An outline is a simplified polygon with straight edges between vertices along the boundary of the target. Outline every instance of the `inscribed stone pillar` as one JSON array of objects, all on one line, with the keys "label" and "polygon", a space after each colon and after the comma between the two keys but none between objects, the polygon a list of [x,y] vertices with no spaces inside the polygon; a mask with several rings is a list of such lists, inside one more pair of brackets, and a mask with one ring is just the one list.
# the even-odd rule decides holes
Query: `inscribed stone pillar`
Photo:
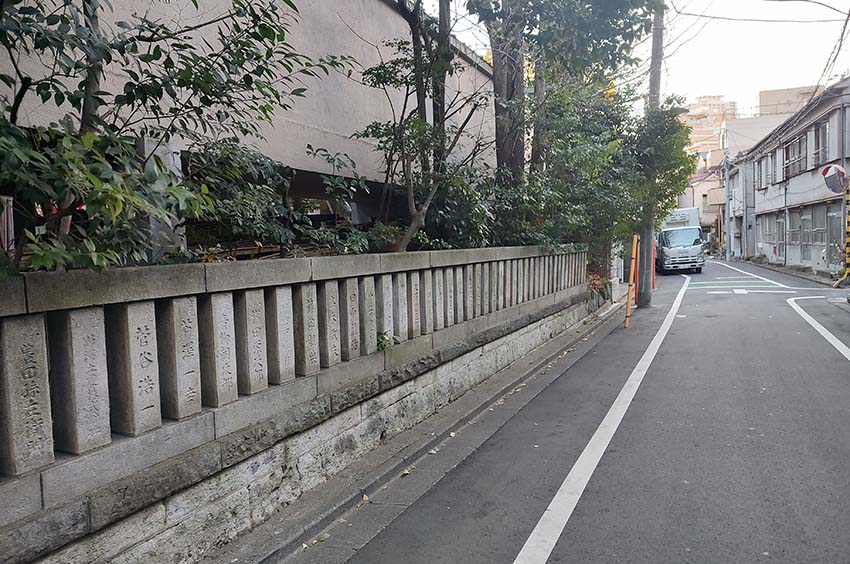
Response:
[{"label": "inscribed stone pillar", "polygon": [[433,332],[434,328],[434,299],[433,294],[434,288],[433,277],[433,273],[431,269],[425,269],[420,272],[420,302],[422,334],[429,334]]},{"label": "inscribed stone pillar", "polygon": [[463,268],[463,275],[465,287],[464,290],[464,315],[466,320],[472,320],[475,316],[474,309],[473,270],[473,265],[465,265]]},{"label": "inscribed stone pillar", "polygon": [[48,372],[47,349],[45,338],[44,318],[41,314],[0,319],[0,474],[18,475],[54,462]]},{"label": "inscribed stone pillar", "polygon": [[320,368],[318,320],[318,309],[315,283],[303,283],[295,286],[293,292],[293,301],[296,371],[297,376],[309,375],[318,372]]},{"label": "inscribed stone pillar", "polygon": [[360,322],[359,289],[358,280],[354,278],[348,278],[339,282],[341,341],[341,357],[343,361],[347,361],[358,358],[360,354]]},{"label": "inscribed stone pillar", "polygon": [[407,274],[407,278],[408,296],[407,305],[409,328],[409,337],[412,339],[422,335],[421,320],[421,303],[420,272],[414,271]]},{"label": "inscribed stone pillar", "polygon": [[410,331],[408,315],[408,303],[407,274],[403,272],[392,274],[393,284],[392,298],[393,310],[393,335],[397,336],[399,341],[404,341],[408,340]]},{"label": "inscribed stone pillar", "polygon": [[320,367],[330,367],[339,364],[341,359],[340,342],[340,322],[338,284],[336,280],[318,282],[318,322]]},{"label": "inscribed stone pillar", "polygon": [[506,308],[515,305],[515,295],[514,290],[516,282],[515,260],[511,260],[506,262]]},{"label": "inscribed stone pillar", "polygon": [[377,320],[377,332],[379,336],[386,338],[392,338],[394,329],[393,308],[392,275],[388,274],[383,274],[378,276],[376,288]]},{"label": "inscribed stone pillar", "polygon": [[459,323],[465,321],[465,284],[462,266],[457,266],[452,269],[454,274],[454,306],[456,321]]},{"label": "inscribed stone pillar", "polygon": [[160,395],[163,417],[179,420],[201,412],[201,377],[198,328],[198,311],[196,297],[185,297],[161,300],[156,303],[157,345],[159,355]]},{"label": "inscribed stone pillar", "polygon": [[53,437],[55,448],[62,451],[79,454],[107,444],[111,441],[108,382],[106,363],[105,331],[103,309],[98,306],[80,309],[49,313],[47,317],[48,326],[50,377],[50,394],[53,407]]},{"label": "inscribed stone pillar", "polygon": [[537,278],[536,283],[536,289],[537,297],[541,297],[545,295],[544,288],[544,276],[543,261],[543,257],[536,257],[536,274]]},{"label": "inscribed stone pillar", "polygon": [[202,404],[211,407],[220,407],[237,399],[235,328],[232,293],[214,293],[200,296],[198,303]]},{"label": "inscribed stone pillar", "polygon": [[497,307],[500,311],[505,308],[506,289],[505,285],[506,277],[505,261],[499,261],[497,269]]},{"label": "inscribed stone pillar", "polygon": [[359,279],[360,322],[359,326],[360,334],[361,352],[365,355],[371,354],[377,351],[377,333],[376,300],[375,281],[373,276],[365,276]]},{"label": "inscribed stone pillar", "polygon": [[482,315],[482,263],[477,263],[473,265],[472,289],[473,303],[473,317],[476,318]]},{"label": "inscribed stone pillar", "polygon": [[491,313],[491,299],[492,295],[491,286],[491,263],[484,263],[481,265],[482,269],[482,281],[481,290],[482,314],[485,315]]},{"label": "inscribed stone pillar", "polygon": [[290,381],[295,378],[294,323],[292,301],[292,290],[290,286],[279,286],[268,289],[265,294],[266,336],[267,342],[268,376],[269,383],[277,385]]},{"label": "inscribed stone pillar", "polygon": [[434,327],[435,330],[442,330],[445,326],[445,314],[444,295],[445,287],[442,269],[437,268],[433,270],[433,297]]},{"label": "inscribed stone pillar", "polygon": [[262,288],[235,292],[234,297],[235,327],[237,360],[237,380],[239,394],[250,395],[266,389],[268,384],[266,331],[265,322],[265,297]]},{"label": "inscribed stone pillar", "polygon": [[158,352],[156,338],[155,307],[152,301],[107,306],[105,314],[107,331],[106,336],[107,364],[109,377],[110,413],[111,424],[113,432],[136,436],[161,425],[161,415]]},{"label": "inscribed stone pillar", "polygon": [[453,267],[448,267],[443,271],[444,289],[443,294],[444,292],[445,323],[446,327],[456,324],[455,317],[455,303],[456,299],[455,294],[455,286],[454,281],[455,279]]},{"label": "inscribed stone pillar", "polygon": [[517,304],[525,303],[525,259],[519,259],[517,262],[517,285],[516,294]]}]

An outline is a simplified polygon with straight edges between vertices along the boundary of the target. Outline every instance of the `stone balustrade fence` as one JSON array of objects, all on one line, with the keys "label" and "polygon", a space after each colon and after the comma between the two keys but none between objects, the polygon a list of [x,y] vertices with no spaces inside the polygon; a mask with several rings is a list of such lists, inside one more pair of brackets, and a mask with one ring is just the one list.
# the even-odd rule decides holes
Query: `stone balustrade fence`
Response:
[{"label": "stone balustrade fence", "polygon": [[[33,273],[0,282],[0,493],[5,506],[0,512],[0,528],[40,511],[73,505],[92,490],[342,388],[481,331],[585,290],[585,251],[551,254],[538,247],[498,248],[124,268],[102,272]],[[80,510],[92,512],[87,525],[93,531],[122,515],[96,514],[94,505]],[[377,388],[360,394],[365,398],[378,392]]]}]

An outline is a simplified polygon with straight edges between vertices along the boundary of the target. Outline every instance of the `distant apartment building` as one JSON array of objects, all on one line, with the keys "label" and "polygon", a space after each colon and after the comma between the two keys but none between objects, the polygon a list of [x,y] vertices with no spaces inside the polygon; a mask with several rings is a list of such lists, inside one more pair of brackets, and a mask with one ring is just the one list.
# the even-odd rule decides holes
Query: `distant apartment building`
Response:
[{"label": "distant apartment building", "polygon": [[816,86],[801,87],[782,89],[760,91],[758,98],[758,107],[757,112],[759,115],[782,114],[788,114],[795,113],[801,109],[804,105],[816,95],[823,91],[822,87]]},{"label": "distant apartment building", "polygon": [[724,122],[728,119],[734,119],[737,115],[737,107],[735,102],[726,102],[722,96],[702,96],[687,106],[687,113],[683,114],[680,119],[691,128],[689,152],[699,155],[698,170],[709,169],[721,163],[723,154],[721,142],[721,132]]},{"label": "distant apartment building", "polygon": [[842,196],[829,191],[824,184],[821,172],[826,164],[846,164],[850,139],[847,121],[847,109],[850,104],[850,79],[844,79],[818,94],[745,153],[732,162],[729,178],[732,221],[732,253],[736,256],[763,255],[769,262],[817,272],[835,272],[844,265],[843,228],[845,214]]}]

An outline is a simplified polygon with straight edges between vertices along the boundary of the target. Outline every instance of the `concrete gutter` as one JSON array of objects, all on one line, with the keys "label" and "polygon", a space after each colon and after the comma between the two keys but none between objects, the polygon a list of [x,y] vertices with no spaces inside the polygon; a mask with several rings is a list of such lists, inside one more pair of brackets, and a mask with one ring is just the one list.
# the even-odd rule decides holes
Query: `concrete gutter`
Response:
[{"label": "concrete gutter", "polygon": [[[570,367],[581,359],[622,323],[626,303],[622,301],[611,305],[581,322],[512,365],[491,377],[428,419],[388,441],[318,487],[306,493],[291,506],[223,548],[220,552],[209,554],[201,563],[238,562],[242,564],[271,564],[279,562],[308,542],[346,512],[362,502],[364,494],[378,489],[398,477],[403,469],[458,431],[470,421],[490,407],[493,403],[533,377],[546,374],[536,393],[527,399],[531,401]],[[499,429],[500,425],[479,438],[482,444]],[[558,363],[557,370],[548,371],[547,366]]]}]

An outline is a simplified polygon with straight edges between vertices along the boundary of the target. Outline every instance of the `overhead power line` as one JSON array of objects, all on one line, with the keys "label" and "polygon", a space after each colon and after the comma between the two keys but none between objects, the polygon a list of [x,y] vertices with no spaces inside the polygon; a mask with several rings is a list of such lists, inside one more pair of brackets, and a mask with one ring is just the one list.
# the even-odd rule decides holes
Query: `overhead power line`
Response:
[{"label": "overhead power line", "polygon": [[838,13],[843,16],[844,12],[841,10],[824,2],[816,0],[763,0],[770,2],[789,2],[806,3],[823,7]]},{"label": "overhead power line", "polygon": [[671,5],[677,14],[684,16],[713,20],[756,23],[793,23],[797,24],[820,23],[830,23],[843,22],[845,19],[815,19],[809,20],[777,19],[747,18],[725,16],[719,15],[701,14],[690,12],[680,11],[671,1]]}]

